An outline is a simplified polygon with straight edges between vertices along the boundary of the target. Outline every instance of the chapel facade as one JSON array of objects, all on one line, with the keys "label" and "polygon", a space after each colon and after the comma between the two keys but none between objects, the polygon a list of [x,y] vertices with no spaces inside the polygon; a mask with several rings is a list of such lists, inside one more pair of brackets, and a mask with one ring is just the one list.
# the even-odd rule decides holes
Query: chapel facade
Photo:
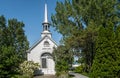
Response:
[{"label": "chapel facade", "polygon": [[45,8],[44,21],[42,24],[43,26],[43,30],[41,34],[41,39],[38,41],[29,49],[27,53],[27,57],[28,61],[32,61],[36,63],[39,63],[40,64],[40,68],[39,68],[43,74],[50,74],[54,75],[55,73],[55,63],[52,56],[53,48],[55,47],[56,49],[57,45],[56,43],[52,38],[52,34],[49,29],[50,29],[50,23],[48,22],[47,11],[47,4],[45,4]]}]

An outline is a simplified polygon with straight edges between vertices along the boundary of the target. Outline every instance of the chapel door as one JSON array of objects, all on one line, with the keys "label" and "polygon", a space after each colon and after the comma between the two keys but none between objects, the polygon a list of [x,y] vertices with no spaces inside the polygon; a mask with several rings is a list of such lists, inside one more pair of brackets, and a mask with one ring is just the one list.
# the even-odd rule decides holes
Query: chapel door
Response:
[{"label": "chapel door", "polygon": [[48,71],[49,75],[50,73],[54,74],[54,69],[55,65],[52,57],[48,57],[47,59]]},{"label": "chapel door", "polygon": [[55,74],[55,69],[54,71],[55,67],[55,63],[54,63],[52,55],[49,53],[45,53],[41,55],[41,58],[42,68],[44,72],[44,73],[51,74]]},{"label": "chapel door", "polygon": [[53,69],[55,64],[54,63],[54,62],[52,57],[48,57],[50,58],[47,58],[48,66],[49,69]]}]

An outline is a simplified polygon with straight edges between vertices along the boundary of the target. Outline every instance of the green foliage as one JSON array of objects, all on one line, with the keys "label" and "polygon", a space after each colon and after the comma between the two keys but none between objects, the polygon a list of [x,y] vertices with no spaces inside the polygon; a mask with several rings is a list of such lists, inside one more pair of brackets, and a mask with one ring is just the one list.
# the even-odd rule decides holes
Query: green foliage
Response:
[{"label": "green foliage", "polygon": [[33,78],[27,75],[15,75],[10,78]]},{"label": "green foliage", "polygon": [[120,59],[120,45],[118,44],[120,40],[118,34],[120,34],[120,30],[119,29],[120,27],[117,27],[117,31],[114,31],[113,29],[113,25],[109,25],[109,27],[105,28],[101,27],[100,32],[97,39],[96,46],[96,53],[95,57],[91,71],[91,76],[92,78],[95,77],[95,78],[97,77],[108,78],[112,77],[113,78],[117,77],[118,78],[120,77],[119,73],[120,67],[120,62],[118,62]]},{"label": "green foliage", "polygon": [[10,77],[13,73],[13,75],[17,73],[17,71],[18,73],[17,68],[19,64],[17,64],[17,60],[18,62],[19,60],[17,53],[16,54],[15,49],[16,48],[10,47],[3,46],[1,49],[2,54],[1,52],[0,63],[0,77]]},{"label": "green foliage", "polygon": [[82,73],[84,68],[84,65],[79,65],[81,66],[76,67],[74,71],[74,72],[78,73]]},{"label": "green foliage", "polygon": [[23,30],[24,24],[21,22],[17,21],[17,19],[12,19],[8,20],[8,23],[7,23],[5,18],[4,16],[0,16],[0,78],[2,77],[3,78],[9,78],[16,74],[20,73],[18,72],[19,64],[25,60],[26,58],[26,51],[28,48],[28,42]]},{"label": "green foliage", "polygon": [[55,61],[55,65],[56,75],[61,75],[63,73],[67,73],[69,69],[70,66],[69,66],[72,60],[73,60],[71,55],[65,46],[60,46],[56,49],[54,49],[53,54],[54,59]]},{"label": "green foliage", "polygon": [[[109,71],[114,72],[110,75],[117,73],[118,73],[119,65],[119,62],[117,61],[116,63],[116,60],[120,60],[119,59],[119,55],[117,57],[116,54],[117,53],[119,54],[119,38],[118,34],[120,33],[119,31],[119,27],[118,25],[120,21],[119,15],[120,11],[119,10],[120,2],[117,0],[88,0],[66,0],[63,2],[57,2],[56,11],[56,13],[51,17],[53,25],[53,27],[55,27],[57,31],[63,35],[62,44],[69,50],[67,51],[71,51],[70,54],[75,55],[76,55],[83,60],[79,60],[81,63],[85,65],[84,69],[82,70],[88,73],[90,72],[92,66],[92,72],[96,73],[93,75],[97,75],[96,69],[93,70],[94,66],[95,66],[98,68],[100,67],[96,65],[100,63],[99,62],[95,63],[96,58],[100,58],[98,59],[102,58],[102,56],[105,56],[106,58],[102,61],[106,63],[104,64],[106,65],[108,61],[105,60],[114,60],[107,64],[110,64],[105,67],[103,63],[103,68],[102,67],[101,70],[103,69],[103,73],[104,76],[110,74]],[[103,42],[104,45],[99,44],[100,39],[102,43]],[[109,65],[113,65],[112,68],[108,68],[106,67],[110,67]],[[115,72],[113,70],[114,68],[118,68]],[[102,74],[102,71],[100,72],[97,73]],[[107,57],[106,55],[107,51],[108,52]],[[107,69],[105,71],[104,68],[106,68]],[[100,28],[103,27],[103,30]],[[96,55],[100,55],[101,57],[98,56]],[[102,34],[100,37],[100,33]],[[62,56],[66,56],[65,54]],[[56,57],[58,56],[60,55],[56,55]],[[117,59],[115,59],[113,58],[115,57]],[[93,63],[93,59],[95,62]],[[115,52],[111,53],[112,52],[110,51]],[[103,47],[102,49],[100,48]],[[103,49],[106,48],[105,50]],[[96,53],[98,52],[99,54]],[[114,55],[114,54],[115,53],[115,56]],[[95,64],[93,65],[91,64]],[[59,50],[59,47],[58,48]],[[100,52],[102,53],[99,53]],[[117,65],[114,65],[115,64]]]},{"label": "green foliage", "polygon": [[9,37],[10,45],[15,47],[16,48],[16,52],[20,53],[19,54],[19,58],[21,58],[21,61],[26,59],[26,50],[28,49],[28,45],[29,45],[26,37],[23,29],[24,25],[23,22],[16,21],[18,20],[16,19],[11,19],[9,20],[8,21],[8,28],[9,32],[8,30],[9,34],[8,32]]}]

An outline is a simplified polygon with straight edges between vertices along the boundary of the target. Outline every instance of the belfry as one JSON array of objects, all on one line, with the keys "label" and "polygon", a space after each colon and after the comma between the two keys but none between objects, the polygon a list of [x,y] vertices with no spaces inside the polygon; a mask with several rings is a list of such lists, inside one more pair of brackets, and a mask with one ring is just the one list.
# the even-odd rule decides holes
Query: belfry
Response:
[{"label": "belfry", "polygon": [[47,12],[48,14],[47,9],[47,5],[45,2],[45,7],[44,20],[42,24],[43,26],[43,30],[41,34],[41,39],[36,42],[28,51],[27,53],[27,57],[28,61],[32,61],[36,63],[39,63],[40,65],[39,71],[40,69],[42,73],[45,74],[50,74],[54,75],[55,73],[55,63],[52,56],[53,48],[56,47],[57,47],[57,46],[56,42],[52,39],[52,33],[50,31],[50,23],[48,21],[48,17]]}]

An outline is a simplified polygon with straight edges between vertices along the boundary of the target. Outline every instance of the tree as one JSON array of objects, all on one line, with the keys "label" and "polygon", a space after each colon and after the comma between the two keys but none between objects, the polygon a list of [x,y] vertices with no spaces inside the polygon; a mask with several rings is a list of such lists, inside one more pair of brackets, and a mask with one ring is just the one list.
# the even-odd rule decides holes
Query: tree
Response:
[{"label": "tree", "polygon": [[56,74],[59,75],[63,74],[64,73],[65,74],[66,72],[67,74],[70,66],[70,64],[72,60],[72,56],[69,50],[69,48],[68,50],[65,46],[61,45],[59,46],[58,47],[54,49],[53,53],[53,57],[55,61],[55,66]]},{"label": "tree", "polygon": [[15,48],[11,47],[8,47],[4,46],[6,47],[2,46],[1,51],[0,55],[1,53],[0,61],[0,77],[7,77],[8,78],[15,74],[17,74],[18,70],[17,72],[17,68],[19,64],[18,63],[19,59],[17,53],[15,52]]},{"label": "tree", "polygon": [[7,34],[6,19],[3,17],[5,16],[0,16],[0,49],[1,47],[1,46],[7,44],[7,41],[6,43],[7,40],[6,41],[7,38],[6,34]]},{"label": "tree", "polygon": [[23,30],[24,24],[21,22],[17,21],[17,19],[12,19],[8,21],[8,26],[6,20],[4,16],[0,16],[0,77],[6,77],[8,78],[15,74],[18,74],[18,71],[17,71],[19,67],[19,64],[23,62],[26,58],[26,51],[28,48],[28,42]]},{"label": "tree", "polygon": [[20,57],[22,62],[23,59],[23,62],[26,58],[26,51],[28,48],[29,42],[28,44],[27,38],[28,37],[26,37],[24,32],[26,31],[23,30],[24,24],[25,23],[17,21],[17,19],[11,19],[9,20],[8,21],[8,29],[9,35],[8,33],[9,39],[10,42],[9,42],[12,47],[13,45],[16,49],[16,51],[19,55],[19,59]]},{"label": "tree", "polygon": [[120,71],[120,62],[118,62],[120,59],[120,51],[119,46],[120,48],[119,41],[120,41],[119,37],[120,35],[117,34],[120,34],[120,27],[117,27],[117,29],[115,32],[113,28],[114,25],[110,23],[109,26],[110,27],[105,28],[101,27],[99,31],[100,31],[96,42],[96,53],[95,57],[91,71],[91,77],[93,78],[93,77],[97,78],[95,77],[106,78],[111,78],[109,77],[115,78],[115,77],[119,78],[120,77],[119,73],[120,73],[119,69]]},{"label": "tree", "polygon": [[84,60],[85,67],[84,71],[89,73],[92,66],[94,57],[96,53],[95,51],[96,41],[96,37],[97,37],[99,32],[99,28],[102,26],[104,27],[108,27],[110,22],[115,26],[116,25],[117,25],[119,21],[120,23],[120,19],[116,13],[118,13],[116,6],[118,7],[119,6],[119,2],[116,0],[88,0],[66,0],[63,2],[57,2],[56,11],[57,12],[53,15],[52,16],[53,27],[55,27],[57,31],[63,35],[63,44],[68,45],[70,45],[71,48],[74,48],[74,50],[80,52],[77,50],[81,49],[83,51],[80,54]]}]

